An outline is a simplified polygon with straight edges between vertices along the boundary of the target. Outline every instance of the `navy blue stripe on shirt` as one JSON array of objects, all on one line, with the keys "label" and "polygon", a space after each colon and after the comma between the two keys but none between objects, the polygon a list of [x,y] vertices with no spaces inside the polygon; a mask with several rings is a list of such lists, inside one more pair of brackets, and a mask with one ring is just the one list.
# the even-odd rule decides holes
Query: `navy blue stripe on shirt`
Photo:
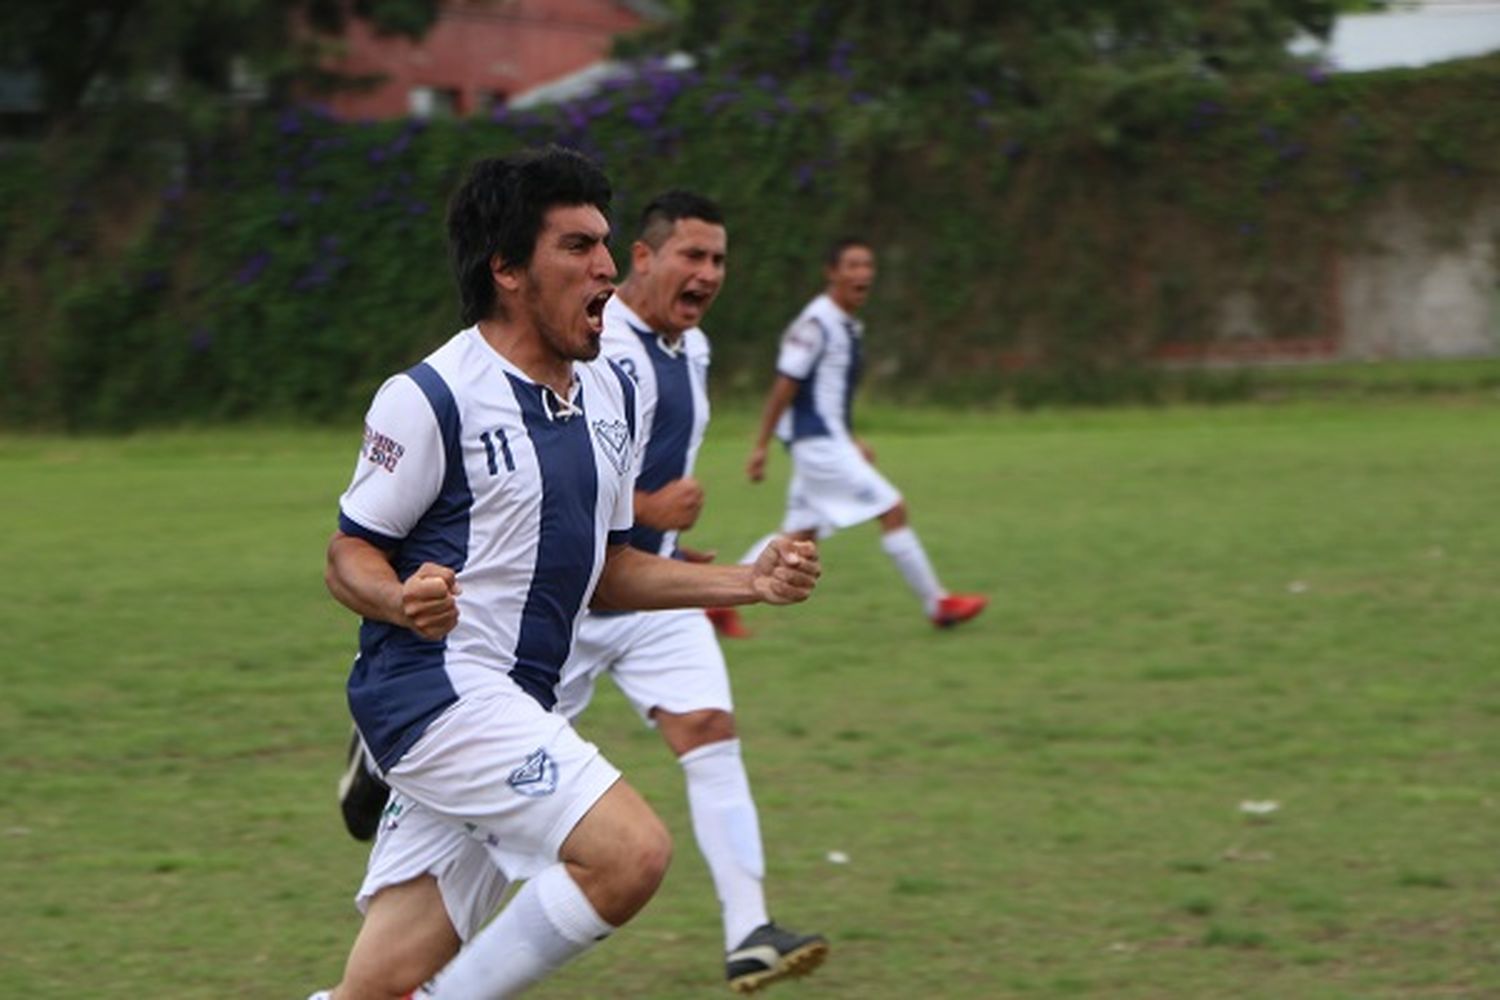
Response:
[{"label": "navy blue stripe on shirt", "polygon": [[389,552],[399,547],[401,540],[381,533],[365,527],[352,519],[340,510],[338,518],[338,529],[342,534],[362,539],[383,550]]},{"label": "navy blue stripe on shirt", "polygon": [[[360,627],[360,651],[348,683],[349,707],[375,760],[386,771],[421,737],[428,724],[458,699],[444,669],[446,641],[426,639],[398,625],[366,619]],[[437,497],[393,552],[391,560],[399,578],[404,581],[425,561],[460,571],[466,563],[473,498],[463,461],[460,412],[449,388],[437,372],[424,362],[405,372],[422,391],[432,409],[441,434],[445,458],[445,472]]]},{"label": "navy blue stripe on shirt", "polygon": [[849,345],[850,357],[845,386],[843,410],[845,429],[852,432],[853,426],[852,414],[853,400],[861,376],[863,364],[861,339],[853,322],[845,321],[844,325]]},{"label": "navy blue stripe on shirt", "polygon": [[830,431],[822,416],[817,411],[815,399],[816,372],[828,345],[829,332],[821,321],[813,316],[812,321],[822,335],[823,349],[806,378],[802,380],[792,401],[792,437],[793,441],[830,435]]},{"label": "navy blue stripe on shirt", "polygon": [[[672,354],[664,350],[657,334],[632,328],[642,341],[653,370],[657,393],[657,402],[637,480],[637,489],[653,493],[685,474],[695,419],[695,405],[688,360],[685,350]],[[656,555],[660,553],[665,532],[638,523],[632,532],[631,545]]]},{"label": "navy blue stripe on shirt", "polygon": [[629,438],[633,442],[636,436],[636,385],[634,379],[625,371],[623,367],[611,359],[606,359],[615,375],[621,386],[624,399],[624,408]]},{"label": "navy blue stripe on shirt", "polygon": [[[587,414],[555,418],[549,416],[542,398],[543,388],[507,373],[536,456],[542,487],[539,533],[533,574],[523,609],[511,678],[549,711],[556,702],[555,686],[570,649],[574,627],[592,572],[596,552],[595,517],[599,476]],[[576,404],[586,406],[581,391]]]}]

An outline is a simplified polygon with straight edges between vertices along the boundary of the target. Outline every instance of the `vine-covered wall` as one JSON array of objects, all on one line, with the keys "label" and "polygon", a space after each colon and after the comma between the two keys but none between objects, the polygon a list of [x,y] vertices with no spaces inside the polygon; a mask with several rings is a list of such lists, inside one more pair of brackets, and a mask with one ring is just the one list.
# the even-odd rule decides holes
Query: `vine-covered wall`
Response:
[{"label": "vine-covered wall", "polygon": [[[444,200],[471,160],[546,141],[576,146],[600,160],[616,184],[616,255],[623,265],[635,215],[651,194],[670,186],[693,187],[720,200],[730,221],[730,276],[710,319],[720,389],[754,391],[764,383],[781,326],[819,286],[824,245],[843,233],[865,234],[879,248],[881,274],[869,309],[876,386],[890,393],[990,399],[1103,398],[1148,381],[1164,346],[1202,343],[1221,334],[1224,297],[1249,294],[1271,337],[1304,338],[1328,327],[1326,262],[1366,241],[1365,215],[1398,189],[1441,231],[1461,229],[1475,205],[1494,195],[1500,147],[1500,58],[1424,70],[1341,76],[1305,73],[1232,86],[1192,74],[1128,80],[1088,105],[1023,114],[999,111],[986,93],[973,89],[900,100],[812,90],[797,82],[645,68],[636,79],[566,106],[457,122],[346,124],[302,108],[254,118],[210,148],[183,150],[12,148],[0,156],[0,419],[15,425],[94,427],[250,417],[339,419],[358,411],[383,376],[416,360],[456,329],[442,227]],[[144,187],[132,166],[170,159]]]}]

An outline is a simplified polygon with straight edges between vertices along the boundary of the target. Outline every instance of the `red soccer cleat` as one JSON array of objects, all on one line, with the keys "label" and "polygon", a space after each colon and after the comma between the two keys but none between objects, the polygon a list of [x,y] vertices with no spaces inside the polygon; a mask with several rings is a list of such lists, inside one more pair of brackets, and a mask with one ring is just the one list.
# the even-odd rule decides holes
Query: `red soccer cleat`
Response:
[{"label": "red soccer cleat", "polygon": [[718,634],[726,638],[738,639],[749,638],[752,633],[744,624],[736,608],[732,607],[717,607],[704,609],[706,614]]},{"label": "red soccer cleat", "polygon": [[982,612],[988,604],[988,598],[982,595],[964,594],[951,594],[940,599],[931,619],[934,625],[939,628],[948,628],[972,619]]}]

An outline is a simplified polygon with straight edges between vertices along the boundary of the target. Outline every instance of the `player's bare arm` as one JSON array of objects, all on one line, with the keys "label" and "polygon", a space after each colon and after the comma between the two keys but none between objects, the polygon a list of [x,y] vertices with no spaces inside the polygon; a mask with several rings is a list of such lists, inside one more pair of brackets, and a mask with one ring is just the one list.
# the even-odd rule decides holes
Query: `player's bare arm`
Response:
[{"label": "player's bare arm", "polygon": [[693,526],[701,512],[705,497],[703,488],[697,479],[691,476],[685,476],[668,483],[659,489],[649,492],[639,490],[635,493],[634,508],[635,521],[660,531],[687,530]]},{"label": "player's bare arm", "polygon": [[399,580],[387,553],[364,539],[336,532],[329,543],[325,571],[325,582],[330,592],[341,604],[365,618],[387,622],[408,628],[427,639],[439,639],[447,635],[458,622],[458,611],[455,599],[461,588],[452,569],[432,563],[424,563],[405,581]]},{"label": "player's bare arm", "polygon": [[801,383],[785,374],[778,374],[766,399],[756,437],[746,467],[747,476],[751,482],[761,482],[764,476],[768,444],[782,415],[795,397]]},{"label": "player's bare arm", "polygon": [[816,543],[782,538],[767,546],[754,564],[727,566],[691,563],[658,557],[624,545],[610,547],[591,607],[606,610],[648,610],[684,607],[715,607],[757,603],[780,605],[802,602],[811,594],[822,571]]}]

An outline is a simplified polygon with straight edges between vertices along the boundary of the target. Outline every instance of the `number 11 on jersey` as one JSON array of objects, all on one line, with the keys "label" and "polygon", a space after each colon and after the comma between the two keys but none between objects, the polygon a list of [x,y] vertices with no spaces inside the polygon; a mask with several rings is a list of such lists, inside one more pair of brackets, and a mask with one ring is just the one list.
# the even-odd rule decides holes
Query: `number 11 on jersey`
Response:
[{"label": "number 11 on jersey", "polygon": [[515,466],[504,429],[495,430],[493,441],[490,432],[484,432],[480,433],[480,439],[485,448],[490,475],[498,474],[497,455],[494,441],[498,440],[500,455],[508,472],[515,472]]}]

